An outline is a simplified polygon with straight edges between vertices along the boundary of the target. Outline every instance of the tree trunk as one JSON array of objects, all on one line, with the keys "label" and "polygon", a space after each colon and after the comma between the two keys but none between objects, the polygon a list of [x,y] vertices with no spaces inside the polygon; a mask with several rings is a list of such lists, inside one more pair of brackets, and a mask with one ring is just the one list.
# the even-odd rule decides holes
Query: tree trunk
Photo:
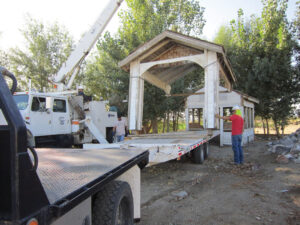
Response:
[{"label": "tree trunk", "polygon": [[174,111],[172,114],[173,126],[173,132],[177,131],[176,130],[176,119]]},{"label": "tree trunk", "polygon": [[276,132],[276,134],[277,138],[280,138],[279,126],[278,121],[273,119],[274,124]]},{"label": "tree trunk", "polygon": [[162,133],[165,133],[166,119],[166,114],[164,114],[163,122],[163,126]]},{"label": "tree trunk", "polygon": [[284,131],[285,127],[284,123],[282,123],[281,126],[282,137],[284,135]]},{"label": "tree trunk", "polygon": [[147,122],[144,122],[143,125],[143,130],[145,134],[148,134],[150,131],[152,127],[152,121],[149,125]]},{"label": "tree trunk", "polygon": [[261,119],[263,126],[264,136],[266,136],[266,130],[265,123],[263,118],[261,118]]},{"label": "tree trunk", "polygon": [[267,133],[268,138],[270,134],[270,133],[268,120],[266,117],[266,121]]},{"label": "tree trunk", "polygon": [[158,134],[156,133],[158,133],[158,129],[157,118],[155,118],[151,120],[152,128],[152,133]]},{"label": "tree trunk", "polygon": [[177,112],[176,115],[176,131],[178,131],[179,125],[179,112]]},{"label": "tree trunk", "polygon": [[170,130],[170,119],[169,112],[167,112],[167,132],[171,131]]}]

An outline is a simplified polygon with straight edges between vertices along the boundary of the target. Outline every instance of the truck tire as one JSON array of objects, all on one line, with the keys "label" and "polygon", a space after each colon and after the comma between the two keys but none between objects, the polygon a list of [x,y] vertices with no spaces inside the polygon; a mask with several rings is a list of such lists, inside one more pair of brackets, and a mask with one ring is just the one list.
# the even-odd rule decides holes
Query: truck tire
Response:
[{"label": "truck tire", "polygon": [[209,155],[209,144],[208,143],[204,143],[203,145],[204,153],[204,159],[207,159]]},{"label": "truck tire", "polygon": [[57,136],[57,141],[58,147],[65,148],[71,148],[74,142],[73,136],[71,135],[65,134],[67,135],[61,135]]},{"label": "truck tire", "polygon": [[108,184],[99,192],[95,196],[93,200],[92,213],[92,225],[133,225],[133,199],[131,189],[127,182],[117,181],[113,181]]},{"label": "truck tire", "polygon": [[193,150],[192,151],[192,155],[193,161],[197,164],[202,164],[204,161],[204,154],[203,147],[201,144],[200,146],[196,148]]}]

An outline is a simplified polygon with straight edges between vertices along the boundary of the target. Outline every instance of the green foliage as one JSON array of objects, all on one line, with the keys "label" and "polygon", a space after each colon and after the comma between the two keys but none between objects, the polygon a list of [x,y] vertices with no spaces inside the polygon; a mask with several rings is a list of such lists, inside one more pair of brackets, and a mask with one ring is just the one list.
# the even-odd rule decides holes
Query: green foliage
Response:
[{"label": "green foliage", "polygon": [[8,69],[9,69],[9,58],[8,54],[4,51],[0,50],[0,66],[2,66]]},{"label": "green foliage", "polygon": [[260,17],[252,16],[249,21],[244,22],[243,12],[240,8],[237,20],[231,21],[231,27],[222,28],[215,39],[225,46],[238,81],[235,88],[259,99],[260,103],[256,109],[256,113],[266,119],[272,118],[277,126],[284,125],[291,112],[291,106],[299,98],[299,74],[293,72],[292,61],[293,51],[297,45],[293,38],[289,23],[286,18],[287,0],[262,0],[264,6]]},{"label": "green foliage", "polygon": [[[128,9],[124,10],[119,13],[121,24],[117,34],[114,36],[107,32],[98,44],[98,55],[95,60],[87,65],[87,77],[85,81],[86,85],[92,93],[110,100],[111,105],[116,105],[120,107],[123,114],[127,114],[127,107],[123,106],[122,100],[128,99],[129,81],[129,74],[118,67],[118,62],[125,58],[126,56],[140,45],[153,38],[165,30],[168,29],[188,35],[200,35],[205,22],[203,18],[204,9],[200,6],[198,1],[194,0],[182,1],[184,0],[127,0]],[[151,121],[164,117],[166,112],[183,110],[184,102],[183,98],[178,97],[170,99],[166,97],[164,92],[157,88],[145,82],[144,103],[144,124]],[[173,91],[183,92],[187,87],[191,89],[196,87],[203,81],[199,78],[194,80],[185,79],[175,82],[172,86]],[[193,73],[193,77],[200,74],[199,73]]]},{"label": "green foliage", "polygon": [[20,85],[25,89],[30,78],[32,82],[32,87],[41,90],[44,88],[49,89],[49,84],[48,80],[50,76],[55,74],[66,60],[72,49],[72,44],[73,42],[68,33],[64,28],[62,28],[56,23],[50,26],[46,26],[40,22],[28,16],[26,19],[26,26],[21,31],[26,41],[26,47],[24,51],[18,48],[11,49],[9,56],[12,72],[14,72],[18,79]]}]

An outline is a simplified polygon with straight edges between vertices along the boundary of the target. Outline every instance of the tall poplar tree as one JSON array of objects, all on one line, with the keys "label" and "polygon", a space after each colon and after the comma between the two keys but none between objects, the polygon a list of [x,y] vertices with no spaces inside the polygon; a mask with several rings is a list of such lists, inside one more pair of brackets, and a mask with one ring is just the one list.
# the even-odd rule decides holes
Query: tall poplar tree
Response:
[{"label": "tall poplar tree", "polygon": [[26,25],[21,31],[25,39],[25,49],[15,48],[11,49],[9,53],[9,58],[11,69],[18,79],[18,84],[26,90],[28,81],[30,78],[32,82],[32,87],[38,90],[49,89],[50,85],[48,81],[49,77],[55,74],[66,60],[72,49],[73,40],[72,39],[67,31],[56,23],[52,25],[46,25],[28,16],[26,19]]},{"label": "tall poplar tree", "polygon": [[221,28],[215,40],[224,45],[232,63],[233,68],[238,80],[236,88],[246,93],[259,99],[260,103],[256,109],[257,114],[261,116],[266,121],[273,118],[278,136],[281,127],[282,131],[292,111],[292,105],[299,98],[299,83],[296,82],[299,80],[299,74],[294,73],[292,64],[293,52],[297,44],[293,39],[291,30],[291,26],[286,17],[287,4],[288,0],[261,0],[264,6],[260,17],[253,16],[246,22],[241,8],[238,12],[238,19],[231,21],[231,27]]}]

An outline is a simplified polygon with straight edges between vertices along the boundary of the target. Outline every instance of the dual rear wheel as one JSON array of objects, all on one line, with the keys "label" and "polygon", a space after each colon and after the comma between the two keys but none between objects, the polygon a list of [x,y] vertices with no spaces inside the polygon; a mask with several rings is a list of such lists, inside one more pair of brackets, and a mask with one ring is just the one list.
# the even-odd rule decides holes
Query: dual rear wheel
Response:
[{"label": "dual rear wheel", "polygon": [[191,151],[193,161],[197,164],[201,164],[205,161],[204,160],[208,158],[209,152],[209,148],[208,143],[203,143],[205,144],[201,145],[193,150],[192,149],[192,153]]}]

